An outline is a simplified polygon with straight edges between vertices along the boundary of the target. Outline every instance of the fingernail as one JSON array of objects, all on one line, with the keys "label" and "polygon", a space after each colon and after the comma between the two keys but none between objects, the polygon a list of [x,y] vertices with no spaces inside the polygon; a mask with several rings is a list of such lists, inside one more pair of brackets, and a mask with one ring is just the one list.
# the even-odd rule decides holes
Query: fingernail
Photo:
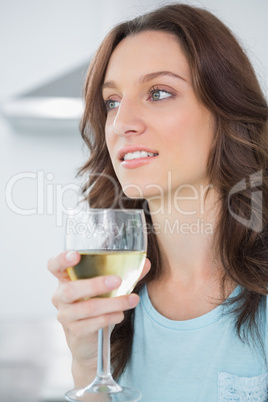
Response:
[{"label": "fingernail", "polygon": [[77,255],[76,251],[69,251],[66,255],[66,259],[68,262],[72,262],[76,260],[76,253]]},{"label": "fingernail", "polygon": [[135,294],[130,294],[129,297],[129,303],[130,307],[134,307],[138,304],[139,300],[139,296]]},{"label": "fingernail", "polygon": [[119,287],[120,283],[121,283],[121,279],[119,277],[115,276],[107,276],[109,277],[105,278],[105,283],[108,288],[115,288]]}]

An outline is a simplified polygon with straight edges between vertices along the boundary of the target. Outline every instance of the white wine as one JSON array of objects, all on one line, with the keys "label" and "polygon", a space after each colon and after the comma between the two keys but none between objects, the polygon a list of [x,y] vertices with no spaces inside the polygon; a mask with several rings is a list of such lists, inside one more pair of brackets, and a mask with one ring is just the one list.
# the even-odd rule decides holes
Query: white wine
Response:
[{"label": "white wine", "polygon": [[102,296],[103,297],[111,297],[129,294],[135,286],[141,274],[144,264],[146,256],[146,252],[123,250],[77,250],[81,256],[80,262],[76,265],[67,269],[70,279],[74,280],[92,278],[97,276],[110,275],[118,275],[122,280],[120,287]]}]

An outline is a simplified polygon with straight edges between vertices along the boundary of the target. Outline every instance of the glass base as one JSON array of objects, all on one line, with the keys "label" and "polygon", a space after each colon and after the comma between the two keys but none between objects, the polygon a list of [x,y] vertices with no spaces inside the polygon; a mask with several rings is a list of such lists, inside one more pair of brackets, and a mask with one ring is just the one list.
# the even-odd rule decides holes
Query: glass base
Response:
[{"label": "glass base", "polygon": [[78,402],[76,401],[83,402],[135,402],[141,400],[142,394],[138,391],[130,388],[124,387],[119,387],[119,391],[111,391],[106,385],[94,390],[92,387],[88,388],[88,387],[80,389],[74,389],[69,391],[65,394],[65,398],[70,402]]}]

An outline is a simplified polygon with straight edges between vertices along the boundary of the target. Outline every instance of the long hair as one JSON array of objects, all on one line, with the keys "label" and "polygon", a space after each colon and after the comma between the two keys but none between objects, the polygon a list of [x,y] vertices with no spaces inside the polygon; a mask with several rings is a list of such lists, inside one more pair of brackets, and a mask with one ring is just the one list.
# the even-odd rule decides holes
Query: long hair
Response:
[{"label": "long hair", "polygon": [[[81,134],[90,151],[89,159],[79,172],[87,177],[83,192],[91,207],[105,208],[109,207],[142,208],[146,210],[146,217],[148,225],[152,224],[146,201],[129,199],[123,193],[112,166],[106,145],[104,135],[106,116],[106,110],[101,94],[101,89],[109,60],[114,49],[125,37],[150,30],[162,31],[175,34],[178,38],[189,64],[194,88],[197,98],[215,115],[216,125],[216,133],[207,164],[207,172],[210,183],[219,191],[221,209],[220,216],[216,231],[217,249],[226,276],[242,287],[239,297],[234,300],[235,323],[238,336],[243,340],[247,339],[248,334],[258,334],[258,320],[261,304],[267,294],[268,276],[268,137],[267,127],[268,108],[252,66],[241,46],[228,28],[210,12],[202,9],[182,4],[172,4],[118,25],[110,31],[99,48],[89,68],[85,86],[85,110],[81,123]],[[112,334],[112,360],[115,378],[121,374],[130,356],[133,337],[133,324],[134,310],[125,313],[124,321],[116,326]],[[152,264],[151,270],[135,289],[137,293],[142,285],[158,277],[161,272],[161,258],[156,237],[152,229],[148,235],[148,257]]]}]

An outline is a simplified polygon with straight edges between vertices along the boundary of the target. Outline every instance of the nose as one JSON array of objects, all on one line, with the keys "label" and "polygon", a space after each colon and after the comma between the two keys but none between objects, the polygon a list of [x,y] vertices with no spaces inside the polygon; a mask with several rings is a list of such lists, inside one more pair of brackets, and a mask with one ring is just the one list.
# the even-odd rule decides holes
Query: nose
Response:
[{"label": "nose", "polygon": [[122,136],[141,135],[145,130],[145,123],[140,105],[139,105],[137,100],[122,99],[118,108],[117,113],[113,122],[113,130],[117,135]]}]

